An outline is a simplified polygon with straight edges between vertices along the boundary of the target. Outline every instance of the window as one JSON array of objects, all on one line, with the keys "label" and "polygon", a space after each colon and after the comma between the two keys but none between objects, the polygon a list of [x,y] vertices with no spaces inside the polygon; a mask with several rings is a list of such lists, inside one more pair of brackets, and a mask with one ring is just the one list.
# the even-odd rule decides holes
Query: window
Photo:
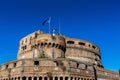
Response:
[{"label": "window", "polygon": [[25,50],[27,46],[25,44],[24,48]]},{"label": "window", "polygon": [[60,64],[56,61],[53,62],[55,62],[55,66],[58,66]]},{"label": "window", "polygon": [[23,45],[23,41],[22,40],[21,45]]},{"label": "window", "polygon": [[74,41],[67,41],[67,44],[74,44]]},{"label": "window", "polygon": [[38,34],[36,32],[35,34],[35,38],[37,38]]},{"label": "window", "polygon": [[30,45],[31,43],[32,37],[30,37]]},{"label": "window", "polygon": [[13,67],[16,67],[16,63],[14,63]]},{"label": "window", "polygon": [[59,49],[61,49],[61,45],[59,45]]},{"label": "window", "polygon": [[53,48],[55,45],[55,43],[53,43],[52,46]]},{"label": "window", "polygon": [[25,45],[26,46],[22,46],[21,49],[24,50],[28,47]]},{"label": "window", "polygon": [[68,80],[68,77],[65,77],[65,80]]},{"label": "window", "polygon": [[27,43],[27,39],[26,37],[25,43]]},{"label": "window", "polygon": [[79,63],[77,63],[77,69],[79,67]]},{"label": "window", "polygon": [[58,80],[58,77],[55,77],[55,80]]},{"label": "window", "polygon": [[96,48],[94,45],[91,47],[95,49]]},{"label": "window", "polygon": [[85,45],[85,43],[81,42],[77,43],[80,45]]},{"label": "window", "polygon": [[28,80],[32,80],[32,77],[28,77]]},{"label": "window", "polygon": [[90,43],[88,46],[90,47]]},{"label": "window", "polygon": [[56,44],[56,49],[58,46],[58,44]]},{"label": "window", "polygon": [[39,65],[39,61],[34,61],[34,65]]},{"label": "window", "polygon": [[46,46],[47,44],[48,43],[43,44]]},{"label": "window", "polygon": [[43,46],[43,43],[41,43],[41,46]]},{"label": "window", "polygon": [[8,65],[6,65],[6,70],[8,67]]},{"label": "window", "polygon": [[60,80],[63,80],[63,77],[60,77]]}]

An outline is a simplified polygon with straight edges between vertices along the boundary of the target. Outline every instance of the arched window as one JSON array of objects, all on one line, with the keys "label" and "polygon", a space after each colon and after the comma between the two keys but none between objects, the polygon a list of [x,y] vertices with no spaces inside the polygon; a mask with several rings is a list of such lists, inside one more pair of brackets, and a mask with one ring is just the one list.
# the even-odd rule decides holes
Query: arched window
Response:
[{"label": "arched window", "polygon": [[28,80],[32,80],[32,77],[28,77]]},{"label": "arched window", "polygon": [[65,80],[68,80],[68,77],[65,77]]},{"label": "arched window", "polygon": [[18,80],[20,80],[20,77],[18,77]]},{"label": "arched window", "polygon": [[13,80],[13,78],[11,79]]},{"label": "arched window", "polygon": [[41,46],[43,46],[43,43],[41,43]]},{"label": "arched window", "polygon": [[53,43],[52,46],[53,48],[55,45],[55,43]]},{"label": "arched window", "polygon": [[60,80],[63,80],[63,77],[60,77]]},{"label": "arched window", "polygon": [[71,77],[70,80],[73,80],[73,77]]},{"label": "arched window", "polygon": [[6,69],[8,69],[8,65],[6,65]]},{"label": "arched window", "polygon": [[35,38],[37,38],[38,34],[39,33],[35,33]]},{"label": "arched window", "polygon": [[42,77],[39,77],[39,80],[42,80]]},{"label": "arched window", "polygon": [[77,69],[79,67],[79,63],[77,63]]},{"label": "arched window", "polygon": [[47,77],[44,77],[44,80],[47,80]]},{"label": "arched window", "polygon": [[55,77],[55,80],[58,80],[58,77]]},{"label": "arched window", "polygon": [[59,45],[59,49],[61,49],[61,45]]},{"label": "arched window", "polygon": [[80,79],[83,80],[83,78]]},{"label": "arched window", "polygon": [[73,79],[76,80],[76,77]]},{"label": "arched window", "polygon": [[79,78],[78,78],[78,80],[83,80]]},{"label": "arched window", "polygon": [[52,78],[51,76],[49,80],[53,80],[53,76]]},{"label": "arched window", "polygon": [[37,80],[37,77],[34,77],[34,80]]},{"label": "arched window", "polygon": [[51,45],[51,43],[48,44]]},{"label": "arched window", "polygon": [[16,63],[14,63],[13,67],[16,67]]},{"label": "arched window", "polygon": [[46,46],[47,44],[48,43],[43,44]]},{"label": "arched window", "polygon": [[56,49],[58,46],[58,44],[56,44]]},{"label": "arched window", "polygon": [[22,77],[22,80],[26,80],[26,77]]}]

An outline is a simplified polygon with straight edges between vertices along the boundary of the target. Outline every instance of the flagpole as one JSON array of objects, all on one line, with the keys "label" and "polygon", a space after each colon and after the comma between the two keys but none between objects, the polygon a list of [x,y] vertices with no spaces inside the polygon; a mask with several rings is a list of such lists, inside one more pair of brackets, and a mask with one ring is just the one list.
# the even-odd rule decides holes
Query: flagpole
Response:
[{"label": "flagpole", "polygon": [[58,26],[59,34],[61,34],[60,25],[60,17],[58,20]]},{"label": "flagpole", "polygon": [[49,17],[49,22],[48,26],[49,30],[49,35],[50,33],[50,27],[51,17]]}]

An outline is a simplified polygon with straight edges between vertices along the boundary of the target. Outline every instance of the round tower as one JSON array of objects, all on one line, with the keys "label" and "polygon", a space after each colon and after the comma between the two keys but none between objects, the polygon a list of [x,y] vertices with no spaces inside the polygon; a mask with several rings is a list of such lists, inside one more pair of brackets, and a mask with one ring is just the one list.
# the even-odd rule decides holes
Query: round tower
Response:
[{"label": "round tower", "polygon": [[[33,34],[27,36],[20,41],[20,45],[22,41],[25,42],[26,42],[26,44],[23,44],[19,46],[18,57],[18,59],[29,58],[46,58],[55,59],[59,57],[65,57],[66,44],[65,39],[63,36],[59,35],[55,35],[45,34],[38,31],[39,32],[36,32]],[[26,39],[29,40],[27,44],[27,42]],[[22,48],[24,49],[21,49]]]},{"label": "round tower", "polygon": [[75,59],[73,60],[81,61],[87,63],[88,63],[101,67],[103,67],[101,62],[101,58],[100,51],[99,47],[98,47],[94,44],[90,42],[83,40],[75,39],[66,37],[66,58]]}]

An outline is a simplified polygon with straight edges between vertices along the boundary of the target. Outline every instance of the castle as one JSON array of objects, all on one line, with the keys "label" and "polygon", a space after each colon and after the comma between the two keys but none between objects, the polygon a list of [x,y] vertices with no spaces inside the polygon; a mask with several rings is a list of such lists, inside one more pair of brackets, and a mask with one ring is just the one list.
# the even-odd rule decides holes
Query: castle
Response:
[{"label": "castle", "polygon": [[37,31],[26,36],[20,40],[19,45],[17,60],[12,61],[5,63],[4,64],[0,66],[0,80],[120,80],[119,74],[116,72],[104,69],[103,64],[102,66],[101,59],[100,50],[98,46],[90,42],[83,40],[70,38],[63,35],[57,34],[53,34],[53,35],[45,33],[41,31]]}]

